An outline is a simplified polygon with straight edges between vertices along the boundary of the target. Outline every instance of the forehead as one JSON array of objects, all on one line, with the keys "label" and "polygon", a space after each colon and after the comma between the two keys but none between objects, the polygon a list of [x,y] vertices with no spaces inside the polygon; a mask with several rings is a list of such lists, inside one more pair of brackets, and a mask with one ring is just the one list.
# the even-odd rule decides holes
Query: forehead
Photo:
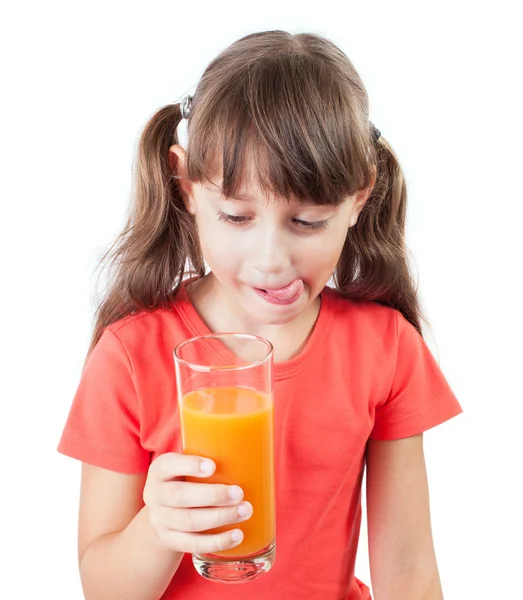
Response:
[{"label": "forehead", "polygon": [[338,205],[344,202],[350,194],[350,189],[344,189],[338,181],[334,186],[326,174],[317,175],[309,169],[304,173],[297,167],[291,169],[285,164],[261,149],[248,144],[240,156],[226,152],[221,148],[209,152],[194,170],[190,168],[189,173],[194,172],[193,182],[202,186],[205,192],[215,197],[255,202],[288,205],[316,206]]},{"label": "forehead", "polygon": [[[228,174],[228,180],[233,179],[234,183],[232,192],[235,198],[245,197],[245,199],[254,198],[271,195],[270,187],[274,187],[269,184],[266,170],[262,165],[261,161],[252,156],[251,152],[246,151],[241,162],[235,161],[233,172]],[[224,180],[225,178],[223,162],[219,156],[212,162],[212,167],[210,173],[202,183],[206,187],[212,191],[220,193],[224,192]]]},{"label": "forehead", "polygon": [[207,191],[213,195],[224,198],[256,203],[260,202],[272,204],[281,204],[285,205],[294,204],[300,204],[304,205],[313,204],[313,202],[303,199],[299,199],[291,194],[279,194],[274,191],[278,188],[278,184],[270,181],[266,171],[256,167],[256,162],[251,156],[247,155],[242,165],[239,166],[234,178],[234,186],[227,197],[224,192],[224,175],[221,165],[214,168],[210,176],[200,183]]},{"label": "forehead", "polygon": [[207,189],[213,192],[237,199],[256,200],[277,200],[289,202],[288,193],[283,193],[282,187],[281,173],[275,174],[271,169],[267,153],[260,148],[255,146],[253,140],[248,140],[242,152],[237,156],[219,146],[210,151],[205,158],[206,166],[202,169],[198,169],[197,181]]},{"label": "forehead", "polygon": [[315,204],[313,202],[304,200],[300,201],[295,198],[278,196],[263,190],[257,183],[253,183],[252,186],[242,183],[239,187],[238,191],[227,197],[223,194],[221,184],[221,179],[217,178],[202,184],[207,191],[214,196],[222,198],[226,200],[235,200],[250,203],[259,203],[284,206],[295,205],[306,206]]}]

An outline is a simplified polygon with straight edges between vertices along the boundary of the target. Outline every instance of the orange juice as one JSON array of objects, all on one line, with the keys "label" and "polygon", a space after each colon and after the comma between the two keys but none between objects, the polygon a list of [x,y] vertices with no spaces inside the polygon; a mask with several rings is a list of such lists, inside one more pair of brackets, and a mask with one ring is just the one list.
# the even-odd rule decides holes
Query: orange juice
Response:
[{"label": "orange juice", "polygon": [[257,553],[271,544],[275,538],[274,456],[273,445],[273,401],[271,395],[242,387],[217,387],[205,387],[188,393],[182,397],[182,434],[184,454],[196,455],[213,459],[216,464],[216,472],[211,476],[204,479],[186,477],[187,481],[239,485],[244,490],[244,499],[253,505],[253,513],[250,519],[235,525],[212,529],[212,533],[238,528],[244,532],[243,542],[235,548],[217,553],[220,556],[245,556]]}]

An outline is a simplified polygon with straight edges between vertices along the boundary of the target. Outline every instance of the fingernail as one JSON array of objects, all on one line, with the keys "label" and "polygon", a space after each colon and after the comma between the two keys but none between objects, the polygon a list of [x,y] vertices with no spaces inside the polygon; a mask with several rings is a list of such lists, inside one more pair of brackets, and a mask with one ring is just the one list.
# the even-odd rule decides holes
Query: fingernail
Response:
[{"label": "fingernail", "polygon": [[236,500],[240,500],[244,494],[239,486],[232,485],[234,486],[230,486],[228,491],[229,499],[234,501]]},{"label": "fingernail", "polygon": [[203,459],[200,464],[200,468],[201,472],[207,474],[211,474],[214,470],[214,463],[212,460],[208,459]]},{"label": "fingernail", "polygon": [[252,506],[247,502],[242,502],[238,507],[238,513],[240,517],[247,517],[251,516],[252,512]]},{"label": "fingernail", "polygon": [[243,534],[241,530],[233,530],[231,533],[231,537],[232,541],[236,543],[241,541],[243,538]]}]

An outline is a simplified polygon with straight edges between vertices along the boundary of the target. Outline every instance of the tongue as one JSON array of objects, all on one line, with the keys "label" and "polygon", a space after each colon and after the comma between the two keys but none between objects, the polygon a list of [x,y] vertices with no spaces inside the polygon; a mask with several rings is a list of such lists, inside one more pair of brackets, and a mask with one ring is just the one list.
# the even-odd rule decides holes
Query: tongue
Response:
[{"label": "tongue", "polygon": [[279,289],[265,290],[267,294],[271,297],[276,299],[285,301],[290,299],[296,296],[303,291],[304,287],[302,279],[297,279],[284,287]]}]

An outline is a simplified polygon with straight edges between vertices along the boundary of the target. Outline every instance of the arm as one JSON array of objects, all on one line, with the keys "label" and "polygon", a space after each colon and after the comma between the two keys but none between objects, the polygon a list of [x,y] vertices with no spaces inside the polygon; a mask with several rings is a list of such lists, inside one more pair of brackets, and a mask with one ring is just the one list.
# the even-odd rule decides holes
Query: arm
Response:
[{"label": "arm", "polygon": [[[87,600],[159,600],[178,568],[184,553],[211,553],[230,549],[240,544],[243,537],[242,530],[233,528],[215,534],[208,531],[226,525],[234,525],[251,517],[252,505],[242,501],[243,491],[238,486],[207,483],[203,480],[214,473],[216,465],[209,459],[166,452],[151,463],[147,475],[125,475],[83,463],[79,523],[79,563],[84,595]],[[185,475],[200,478],[202,482],[184,482]]]},{"label": "arm", "polygon": [[85,598],[91,600],[158,600],[169,584],[184,554],[167,548],[158,538],[151,525],[142,497],[147,474],[139,475],[125,475],[83,463],[79,519],[78,545],[80,572]]},{"label": "arm", "polygon": [[372,584],[375,600],[442,600],[443,598],[433,543],[430,518],[428,485],[423,450],[423,438],[421,434],[413,437],[390,441],[369,440],[367,448],[367,509],[370,567]]}]

